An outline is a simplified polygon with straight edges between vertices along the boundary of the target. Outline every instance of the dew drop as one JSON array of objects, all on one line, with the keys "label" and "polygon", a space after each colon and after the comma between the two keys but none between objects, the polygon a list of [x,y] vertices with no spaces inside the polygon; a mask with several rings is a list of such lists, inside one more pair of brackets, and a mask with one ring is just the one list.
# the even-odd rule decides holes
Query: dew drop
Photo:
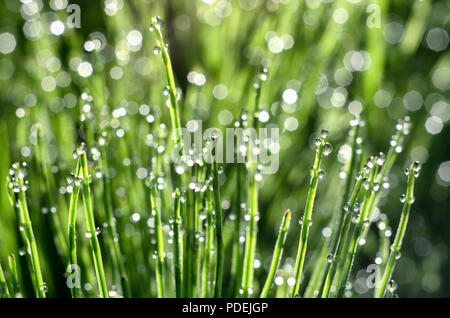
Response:
[{"label": "dew drop", "polygon": [[392,293],[396,291],[398,287],[397,281],[396,283],[394,280],[390,280],[389,282],[389,286],[388,287],[390,292]]},{"label": "dew drop", "polygon": [[166,86],[163,91],[163,95],[166,96],[168,96],[170,91],[170,87],[168,86]]},{"label": "dew drop", "polygon": [[329,156],[331,154],[332,150],[332,145],[330,143],[326,142],[324,145],[323,149],[323,153],[325,156]]},{"label": "dew drop", "polygon": [[321,142],[322,142],[320,138],[315,138],[314,143],[316,147],[320,146]]},{"label": "dew drop", "polygon": [[159,30],[160,30],[164,27],[164,23],[163,19],[159,16],[156,16],[152,18],[152,22],[154,27]]},{"label": "dew drop", "polygon": [[385,163],[386,157],[384,153],[380,152],[378,156],[376,161],[378,166],[382,166]]},{"label": "dew drop", "polygon": [[405,203],[406,199],[406,195],[404,194],[402,194],[400,198],[401,203]]},{"label": "dew drop", "polygon": [[161,53],[161,49],[157,44],[155,47],[154,45],[153,52],[155,55],[159,55]]},{"label": "dew drop", "polygon": [[321,169],[319,169],[318,174],[318,176],[319,180],[323,180],[325,176],[325,171]]},{"label": "dew drop", "polygon": [[47,293],[48,292],[48,288],[46,283],[44,281],[43,284],[40,288],[40,289],[43,293]]},{"label": "dew drop", "polygon": [[84,143],[82,143],[76,148],[76,152],[78,156],[80,156],[84,154],[86,152],[87,148],[86,144]]},{"label": "dew drop", "polygon": [[331,264],[334,260],[335,259],[333,253],[332,255],[331,253],[327,255],[327,262]]},{"label": "dew drop", "polygon": [[344,211],[347,212],[349,211],[349,202],[346,202],[343,207]]}]

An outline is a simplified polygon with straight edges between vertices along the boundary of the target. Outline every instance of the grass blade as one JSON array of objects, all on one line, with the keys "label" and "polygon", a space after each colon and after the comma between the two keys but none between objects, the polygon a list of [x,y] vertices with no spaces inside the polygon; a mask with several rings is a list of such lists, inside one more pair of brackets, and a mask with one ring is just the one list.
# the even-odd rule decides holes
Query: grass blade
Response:
[{"label": "grass blade", "polygon": [[22,293],[20,292],[19,285],[19,279],[18,275],[16,259],[14,254],[10,254],[8,257],[8,262],[11,279],[12,295],[16,298],[20,298],[22,297]]},{"label": "grass blade", "polygon": [[0,265],[0,298],[10,298],[11,295],[10,294],[5,278],[1,264]]},{"label": "grass blade", "polygon": [[282,255],[283,248],[286,238],[290,222],[291,216],[291,212],[289,209],[285,211],[280,227],[279,232],[275,246],[273,254],[272,260],[267,278],[260,296],[262,298],[268,297],[271,288],[274,280],[275,275],[279,265]]},{"label": "grass blade", "polygon": [[156,258],[157,263],[156,270],[156,274],[157,294],[158,298],[164,297],[164,284],[163,279],[164,257],[164,245],[161,219],[160,210],[157,203],[157,197],[156,180],[152,175],[149,180],[150,184],[150,198],[151,202],[152,214],[155,219],[156,243],[157,247]]},{"label": "grass blade", "polygon": [[323,154],[326,156],[330,154],[331,150],[331,145],[325,141],[328,133],[324,128],[321,133],[321,138],[317,138],[315,142],[317,148],[313,167],[311,171],[311,179],[306,202],[305,209],[302,221],[297,255],[296,259],[294,276],[295,280],[295,284],[292,286],[290,294],[291,298],[296,297],[299,289],[303,266],[306,252],[308,235],[309,235],[309,230],[314,203],[318,185],[319,177],[321,171],[320,167]]},{"label": "grass blade", "polygon": [[12,165],[15,171],[16,185],[13,190],[18,196],[19,212],[21,216],[20,218],[23,222],[21,231],[24,231],[26,238],[27,251],[31,256],[33,270],[35,282],[36,295],[40,298],[45,298],[47,289],[46,285],[43,280],[38,251],[36,242],[30,217],[25,193],[28,188],[24,180],[28,170],[28,166],[24,162],[20,167],[17,163]]},{"label": "grass blade", "polygon": [[180,227],[182,223],[181,214],[180,193],[178,187],[174,194],[174,212],[175,212],[173,225],[174,239],[173,249],[174,257],[175,286],[176,297],[178,298],[182,296],[182,266],[181,259],[182,255],[181,240],[181,229]]},{"label": "grass blade", "polygon": [[[70,178],[70,183],[73,184],[73,188],[70,199],[69,208],[68,230],[69,244],[69,267],[67,268],[68,272],[72,272],[72,271],[77,269],[78,264],[77,259],[77,247],[76,240],[77,236],[76,227],[76,220],[78,200],[82,178],[82,174],[81,170],[80,159],[78,159],[75,173],[73,182]],[[71,289],[72,297],[77,298],[79,297],[79,293],[77,287],[75,286]]]},{"label": "grass blade", "polygon": [[81,167],[83,182],[82,180],[83,198],[84,206],[88,232],[86,236],[89,237],[96,275],[101,298],[108,298],[108,292],[104,270],[100,246],[97,235],[97,230],[95,224],[93,205],[90,188],[91,178],[88,169],[88,165],[85,145],[83,143],[82,146],[83,150],[80,151],[80,167]]},{"label": "grass blade", "polygon": [[215,281],[214,292],[214,298],[221,297],[222,283],[223,262],[224,262],[223,256],[224,254],[223,240],[222,225],[222,213],[220,197],[220,188],[219,183],[218,168],[215,156],[214,156],[212,164],[213,184],[213,203],[215,218],[216,249],[217,256],[216,263]]},{"label": "grass blade", "polygon": [[408,177],[407,190],[406,195],[402,196],[402,200],[404,203],[399,224],[394,241],[391,247],[391,251],[382,277],[380,286],[377,291],[375,298],[381,298],[385,293],[389,281],[391,292],[395,291],[396,287],[394,282],[390,281],[397,260],[400,256],[400,251],[405,234],[411,207],[414,201],[414,179],[419,176],[420,166],[418,160],[417,162],[412,163],[407,171]]}]

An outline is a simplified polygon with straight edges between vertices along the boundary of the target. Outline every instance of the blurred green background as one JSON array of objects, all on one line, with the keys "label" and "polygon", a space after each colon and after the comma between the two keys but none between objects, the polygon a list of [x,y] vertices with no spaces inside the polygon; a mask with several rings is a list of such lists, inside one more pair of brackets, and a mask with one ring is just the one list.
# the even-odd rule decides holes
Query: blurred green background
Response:
[{"label": "blurred green background", "polygon": [[[254,95],[253,80],[262,67],[268,67],[269,75],[263,87],[261,101],[270,123],[280,128],[280,169],[276,174],[265,176],[260,189],[260,219],[257,256],[261,264],[254,274],[261,280],[270,258],[283,209],[289,208],[295,213],[288,239],[284,263],[292,263],[296,251],[299,228],[297,221],[303,211],[313,154],[311,143],[318,130],[327,127],[335,152],[324,163],[326,177],[319,185],[304,275],[310,276],[339,195],[340,146],[345,142],[349,120],[359,113],[367,123],[362,130],[363,150],[366,155],[387,152],[397,119],[409,114],[414,125],[390,177],[390,191],[381,198],[379,210],[388,216],[390,227],[395,231],[401,210],[400,195],[404,192],[406,179],[403,172],[409,160],[420,160],[423,164],[400,261],[394,273],[400,297],[450,297],[450,213],[450,150],[448,122],[450,118],[450,53],[448,49],[450,24],[450,1],[358,0],[205,0],[190,1],[132,0],[81,1],[51,0],[0,0],[0,262],[4,263],[9,253],[18,253],[14,215],[7,199],[4,180],[13,161],[27,161],[31,164],[29,203],[50,295],[56,296],[64,283],[62,265],[55,261],[55,249],[48,234],[44,190],[34,159],[37,121],[46,128],[46,153],[56,182],[54,197],[62,220],[66,219],[68,196],[65,192],[66,177],[74,166],[72,152],[80,140],[80,122],[87,121],[95,132],[108,126],[115,133],[109,155],[116,164],[116,215],[121,228],[129,234],[131,244],[135,228],[141,226],[129,217],[145,209],[136,168],[149,166],[149,133],[156,123],[170,123],[164,100],[165,73],[159,56],[153,55],[154,39],[149,29],[151,16],[162,15],[181,100],[180,105],[183,127],[190,119],[202,119],[205,127],[231,126],[244,108],[252,109]],[[375,260],[379,234],[374,225],[354,267],[352,281],[364,283],[365,269]],[[225,166],[223,205],[228,218],[233,206],[234,188]],[[101,107],[85,110],[79,96],[87,87]],[[354,283],[354,296],[369,296],[367,285]],[[126,255],[133,252],[124,240]],[[140,273],[138,268],[133,281],[138,282]],[[91,45],[100,45],[102,50],[92,50]]]}]

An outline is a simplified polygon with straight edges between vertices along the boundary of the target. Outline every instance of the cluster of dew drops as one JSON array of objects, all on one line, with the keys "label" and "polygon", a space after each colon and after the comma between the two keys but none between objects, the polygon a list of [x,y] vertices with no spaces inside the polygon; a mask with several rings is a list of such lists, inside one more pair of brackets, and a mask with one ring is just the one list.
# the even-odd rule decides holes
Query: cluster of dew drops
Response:
[{"label": "cluster of dew drops", "polygon": [[20,163],[16,162],[15,163],[14,162],[9,170],[9,177],[10,179],[9,186],[13,191],[14,193],[18,193],[22,191],[25,192],[29,189],[29,181],[25,179],[29,172],[29,167],[27,163],[25,162]]},{"label": "cluster of dew drops", "polygon": [[[164,22],[162,18],[158,16],[157,16],[152,19],[152,23],[153,22],[150,26],[149,29],[151,32],[155,32],[155,30],[162,30],[164,27]],[[161,53],[161,47],[157,45],[155,45],[153,49],[153,53],[156,55],[162,54]],[[166,43],[164,49],[166,50],[168,49],[168,45]]]}]

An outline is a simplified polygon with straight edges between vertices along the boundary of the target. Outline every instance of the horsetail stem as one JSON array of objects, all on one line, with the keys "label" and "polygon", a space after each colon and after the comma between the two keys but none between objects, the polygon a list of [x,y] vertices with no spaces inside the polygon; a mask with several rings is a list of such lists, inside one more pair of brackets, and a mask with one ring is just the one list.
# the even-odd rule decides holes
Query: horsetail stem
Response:
[{"label": "horsetail stem", "polygon": [[268,275],[262,291],[260,297],[263,298],[269,297],[268,296],[274,280],[275,275],[279,265],[282,255],[282,253],[287,234],[290,222],[291,216],[291,212],[288,208],[284,213],[280,227],[279,232],[275,246],[271,263]]},{"label": "horsetail stem", "polygon": [[11,291],[13,296],[16,297],[20,297],[23,295],[20,293],[19,284],[19,280],[17,268],[17,264],[16,259],[14,254],[10,254],[8,257],[8,263],[10,275],[12,291]]},{"label": "horsetail stem", "polygon": [[[14,176],[15,174],[15,170],[11,168],[10,172],[10,176],[7,177],[7,189],[8,199],[16,217],[18,226],[18,230],[20,237],[21,243],[28,249],[28,241],[27,236],[25,231],[20,230],[24,228],[23,223],[24,225],[24,219],[22,214],[19,209],[17,201],[17,196],[18,186]],[[30,253],[26,253],[26,258],[28,270],[28,273],[35,289],[37,291],[36,280],[33,272],[33,260]]]},{"label": "horsetail stem", "polygon": [[21,230],[25,232],[26,239],[27,251],[31,256],[32,265],[36,286],[35,286],[37,298],[45,298],[47,289],[46,285],[43,280],[37,245],[34,234],[27,204],[25,191],[27,191],[28,187],[25,183],[25,177],[28,172],[28,167],[26,163],[24,163],[20,166],[14,163],[13,167],[15,174],[17,185],[14,191],[18,194],[19,213],[23,222]]},{"label": "horsetail stem", "polygon": [[222,211],[220,201],[220,191],[218,169],[217,162],[214,154],[213,153],[212,171],[213,177],[212,181],[213,185],[213,204],[215,216],[215,223],[216,245],[216,251],[217,255],[216,262],[215,283],[214,290],[214,298],[221,297],[222,287],[222,280],[223,264],[224,260],[223,258],[224,248],[223,244],[222,221]]},{"label": "horsetail stem", "polygon": [[308,235],[315,198],[320,175],[324,175],[320,168],[323,155],[328,156],[331,152],[331,145],[325,141],[328,135],[328,131],[324,129],[321,132],[321,138],[316,138],[315,143],[316,149],[316,153],[312,170],[311,171],[311,178],[305,208],[304,214],[302,218],[300,235],[297,255],[295,265],[294,275],[295,283],[292,287],[290,293],[291,298],[293,298],[297,295],[300,285],[301,276],[306,253]]},{"label": "horsetail stem", "polygon": [[241,283],[243,268],[243,259],[241,255],[241,246],[240,242],[241,230],[241,221],[242,217],[241,213],[242,209],[241,205],[242,179],[242,164],[238,164],[236,168],[237,172],[236,179],[237,177],[236,186],[236,200],[234,210],[235,208],[236,217],[234,229],[233,247],[232,268],[233,282],[232,291],[232,295],[238,296],[238,291],[240,287]]},{"label": "horsetail stem", "polygon": [[123,294],[125,298],[131,297],[130,290],[128,285],[127,274],[124,263],[121,248],[120,249],[119,235],[117,229],[116,219],[113,214],[112,208],[111,195],[111,186],[109,178],[108,161],[106,147],[105,148],[107,137],[106,139],[106,134],[102,134],[99,140],[102,155],[100,158],[100,165],[103,171],[102,175],[103,187],[103,197],[105,213],[107,219],[109,232],[112,242],[112,251],[113,257],[118,268],[119,275],[121,279],[121,285]]},{"label": "horsetail stem", "polygon": [[365,191],[360,213],[357,218],[356,223],[350,237],[350,244],[345,259],[343,259],[343,266],[342,275],[340,279],[338,291],[338,297],[342,297],[345,290],[354,261],[356,255],[357,247],[361,239],[361,235],[364,228],[368,224],[367,217],[370,200],[378,190],[375,191],[374,183],[378,166],[373,165],[375,160],[372,156],[364,168],[366,171],[368,170],[369,177],[365,177],[363,182]]},{"label": "horsetail stem", "polygon": [[108,298],[108,292],[104,270],[100,246],[97,235],[97,230],[95,224],[92,199],[91,194],[90,185],[92,177],[89,175],[86,147],[83,143],[81,146],[84,149],[80,150],[80,166],[82,178],[83,200],[88,232],[85,234],[90,241],[91,250],[93,258],[100,295],[103,298]]},{"label": "horsetail stem", "polygon": [[155,219],[156,243],[156,274],[157,294],[157,298],[164,298],[164,283],[163,279],[164,257],[165,257],[164,250],[164,240],[163,236],[160,209],[157,202],[157,187],[155,178],[152,174],[149,181],[150,183],[150,198],[152,213]]},{"label": "horsetail stem", "polygon": [[[373,212],[378,201],[380,184],[385,181],[396,159],[398,154],[402,151],[405,138],[409,133],[411,127],[409,115],[403,119],[398,121],[396,128],[396,134],[392,137],[387,156],[382,153],[376,158],[377,166],[380,166],[380,170],[377,176],[375,172],[374,179],[370,181],[370,186],[372,190],[375,189],[368,198],[368,202],[364,202],[361,211],[360,220],[356,226],[354,240],[351,242],[350,249],[347,253],[346,259],[342,271],[339,284],[338,293],[338,297],[342,297],[345,291],[346,286],[356,254],[358,241],[366,238],[370,226]],[[366,225],[360,224],[360,223],[365,221]],[[357,233],[357,231],[362,231],[361,233]]]},{"label": "horsetail stem", "polygon": [[[381,168],[378,176],[376,181],[380,183],[384,182],[385,178],[387,178],[390,171],[399,153],[402,151],[406,136],[408,135],[411,127],[410,119],[408,115],[405,118],[398,121],[396,125],[396,134],[392,136],[391,142],[391,146],[388,151],[385,161]],[[379,199],[379,195],[377,192],[371,199],[369,204],[368,211],[369,226],[366,227],[362,236],[362,239],[366,237],[370,227],[370,222],[371,218]]]},{"label": "horsetail stem", "polygon": [[343,223],[341,234],[338,236],[337,240],[338,240],[335,248],[328,258],[330,265],[326,278],[322,294],[323,299],[329,296],[330,289],[334,279],[337,268],[341,260],[344,253],[345,244],[347,240],[348,232],[349,232],[353,213],[357,213],[359,211],[359,207],[356,201],[362,187],[363,179],[360,173],[359,174],[350,199],[345,205],[343,209],[345,213]]},{"label": "horsetail stem", "polygon": [[382,277],[380,285],[375,296],[377,298],[381,298],[385,293],[389,281],[391,292],[395,291],[395,285],[390,280],[396,264],[397,259],[400,257],[400,251],[405,234],[410,212],[411,206],[414,202],[414,182],[416,177],[418,177],[420,170],[420,165],[418,161],[414,161],[406,171],[408,177],[407,186],[407,191],[405,195],[402,195],[401,200],[403,203],[403,207],[398,227],[394,241],[391,247],[391,251]]},{"label": "horsetail stem", "polygon": [[[200,256],[200,247],[199,241],[201,224],[200,219],[200,212],[202,203],[200,199],[200,187],[196,187],[192,190],[193,198],[193,204],[192,208],[193,212],[193,222],[194,226],[193,237],[193,245],[191,245],[192,251],[192,256],[191,260],[192,264],[191,269],[191,291],[190,293],[192,297],[197,297],[197,293],[198,287],[200,268],[201,263],[199,258]],[[201,182],[202,178],[202,170],[200,165],[195,165],[193,175],[197,182]]]},{"label": "horsetail stem", "polygon": [[[196,244],[195,239],[195,211],[193,205],[185,210],[185,227],[186,231],[185,240],[186,242],[183,255],[184,259],[183,267],[184,273],[183,271],[184,294],[185,297],[194,297],[195,289],[195,284],[192,278],[194,270],[194,256],[195,250],[194,244]],[[188,200],[187,204],[191,203],[192,200]],[[192,199],[192,196],[188,197]],[[191,193],[187,193],[188,195]]]},{"label": "horsetail stem", "polygon": [[254,177],[254,167],[250,167],[249,172],[249,198],[250,218],[249,227],[247,231],[244,258],[244,266],[242,284],[243,293],[243,297],[247,297],[252,293],[253,269],[254,257],[256,246],[257,232],[258,208],[258,192],[257,185],[256,181]]},{"label": "horsetail stem", "polygon": [[[250,141],[248,149],[248,184],[247,188],[248,194],[248,207],[250,211],[250,218],[249,227],[246,236],[246,242],[244,256],[244,264],[242,281],[243,297],[248,297],[253,291],[253,283],[254,261],[256,246],[258,227],[259,214],[258,199],[258,183],[255,177],[257,168],[257,163],[253,153],[255,145]],[[259,123],[259,119],[260,103],[262,83],[267,79],[267,69],[264,68],[258,75],[254,85],[256,90],[255,95],[255,99],[253,113],[251,119],[251,123],[256,133]],[[257,135],[252,137],[256,139]]]},{"label": "horsetail stem", "polygon": [[214,244],[214,238],[213,215],[213,208],[212,189],[210,184],[210,180],[207,180],[206,187],[206,201],[205,199],[206,207],[206,245],[202,271],[202,297],[204,298],[210,296],[209,290],[212,285],[210,278],[211,256]]},{"label": "horsetail stem", "polygon": [[381,261],[379,265],[379,270],[376,272],[374,294],[373,292],[374,298],[377,293],[379,289],[382,276],[384,272],[389,255],[389,251],[390,239],[388,234],[387,236],[387,230],[391,231],[386,225],[387,223],[383,220],[378,223],[379,235],[379,247],[378,254]]},{"label": "horsetail stem", "polygon": [[328,238],[326,238],[319,255],[319,263],[315,267],[309,283],[305,292],[304,297],[309,297],[316,296],[315,291],[320,292],[316,295],[319,295],[325,283],[330,267],[329,256],[330,254],[335,255],[338,242],[343,234],[344,226],[344,219],[346,215],[344,208],[346,203],[345,201],[350,195],[350,193],[358,152],[357,153],[358,144],[361,140],[358,136],[359,128],[362,124],[358,116],[355,116],[350,122],[351,127],[348,134],[350,147],[349,156],[341,172],[346,174],[342,183],[343,187],[339,201],[335,208],[334,214],[331,221],[331,229],[332,235]]},{"label": "horsetail stem", "polygon": [[1,264],[0,265],[0,298],[10,298],[11,296],[8,287]]},{"label": "horsetail stem", "polygon": [[168,47],[164,41],[162,30],[164,26],[164,21],[158,16],[152,17],[152,24],[150,30],[154,32],[157,45],[154,49],[154,53],[161,54],[165,67],[168,85],[168,91],[170,99],[170,114],[173,132],[174,143],[181,144],[182,140],[181,131],[181,124],[177,102],[175,80],[174,76],[171,62],[170,57],[168,53]]},{"label": "horsetail stem", "polygon": [[[82,179],[82,175],[80,159],[78,159],[74,176],[73,186],[73,189],[70,198],[69,209],[68,226],[69,248],[69,266],[67,269],[71,272],[76,269],[78,265],[77,258],[77,247],[76,240],[77,236],[76,227],[76,220],[78,200]],[[71,288],[72,297],[77,298],[79,297],[79,293],[77,287]]]},{"label": "horsetail stem", "polygon": [[182,222],[181,215],[180,192],[177,187],[174,194],[174,221],[173,225],[174,239],[173,249],[174,259],[175,284],[175,290],[177,299],[182,296],[182,269],[181,258],[182,254],[181,241],[181,229],[180,227]]}]

